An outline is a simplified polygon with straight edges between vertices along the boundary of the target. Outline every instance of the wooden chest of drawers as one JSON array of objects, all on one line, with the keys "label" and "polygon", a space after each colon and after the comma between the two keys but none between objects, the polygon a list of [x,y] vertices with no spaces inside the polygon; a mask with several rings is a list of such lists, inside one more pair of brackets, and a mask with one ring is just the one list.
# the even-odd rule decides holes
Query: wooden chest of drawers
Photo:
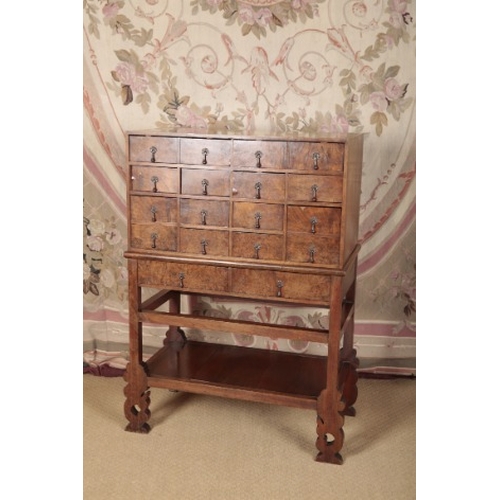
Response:
[{"label": "wooden chest of drawers", "polygon": [[[317,461],[341,463],[344,415],[354,415],[358,363],[352,337],[353,332],[360,186],[363,142],[361,134],[332,137],[209,134],[192,130],[177,130],[172,132],[150,131],[129,132],[128,137],[129,178],[128,182],[129,268],[130,359],[125,376],[127,431],[149,432],[149,387],[157,387],[307,408],[317,409]],[[275,304],[290,303],[329,308],[329,330],[320,330],[197,316],[181,310],[180,294],[216,295]],[[188,341],[182,328],[195,328],[321,342],[328,344],[328,357],[310,356]],[[147,361],[143,362],[142,327],[144,323],[168,326],[163,347]],[[158,293],[148,300],[142,301],[141,287],[158,288]],[[157,309],[168,302],[168,313]]]}]

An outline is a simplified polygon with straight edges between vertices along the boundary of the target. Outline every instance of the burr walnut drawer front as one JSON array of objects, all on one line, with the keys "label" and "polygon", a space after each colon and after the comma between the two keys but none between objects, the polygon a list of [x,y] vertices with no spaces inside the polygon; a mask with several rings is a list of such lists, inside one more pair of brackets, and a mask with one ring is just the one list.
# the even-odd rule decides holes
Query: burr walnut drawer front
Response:
[{"label": "burr walnut drawer front", "polygon": [[281,169],[285,168],[286,149],[286,143],[279,141],[261,141],[235,140],[233,146],[232,164],[233,168],[243,167],[247,168],[268,169]]},{"label": "burr walnut drawer front", "polygon": [[141,249],[153,249],[165,251],[177,251],[177,230],[176,226],[169,226],[159,223],[152,223],[150,224],[131,224],[131,247]]},{"label": "burr walnut drawer front", "polygon": [[235,171],[232,175],[232,192],[233,198],[262,199],[262,200],[285,201],[285,174],[243,172]]},{"label": "burr walnut drawer front", "polygon": [[288,262],[331,265],[335,266],[339,264],[339,238],[331,237],[325,237],[309,234],[289,234],[287,238],[286,259]]},{"label": "burr walnut drawer front", "polygon": [[336,208],[309,206],[300,206],[288,206],[287,213],[287,228],[288,232],[308,233],[320,236],[334,236],[338,238],[340,236],[341,220],[341,208]]},{"label": "burr walnut drawer front", "polygon": [[212,196],[229,197],[230,186],[229,177],[229,171],[221,169],[206,169],[182,168],[181,179],[181,193],[184,194],[199,196]]},{"label": "burr walnut drawer front", "polygon": [[305,170],[312,172],[316,171],[319,173],[324,172],[343,171],[344,145],[340,143],[302,142],[290,142],[289,147],[290,169]]},{"label": "burr walnut drawer front", "polygon": [[132,223],[152,223],[156,222],[161,223],[176,223],[178,219],[177,210],[177,199],[157,196],[130,196],[130,217]]},{"label": "burr walnut drawer front", "polygon": [[229,236],[227,231],[204,229],[192,229],[180,228],[180,252],[201,255],[199,256],[216,257],[227,256],[229,252]]},{"label": "burr walnut drawer front", "polygon": [[132,166],[132,191],[138,191],[154,193],[178,193],[178,172],[177,168],[142,166]]},{"label": "burr walnut drawer front", "polygon": [[261,230],[268,231],[283,231],[284,207],[280,204],[257,203],[249,202],[234,202],[233,207],[233,214],[232,227],[236,228]]},{"label": "burr walnut drawer front", "polygon": [[242,269],[232,269],[231,274],[231,292],[249,297],[264,298],[278,298],[294,300],[302,302],[327,303],[329,299],[330,291],[330,276],[295,273],[277,271]]},{"label": "burr walnut drawer front", "polygon": [[223,292],[228,290],[228,269],[223,267],[204,265],[154,261],[152,260],[140,260],[138,263],[138,281],[141,286],[149,286],[159,288],[184,289],[188,291],[219,292]]},{"label": "burr walnut drawer front", "polygon": [[228,227],[229,223],[229,202],[222,200],[198,199],[180,199],[180,223],[184,225],[207,226]]},{"label": "burr walnut drawer front", "polygon": [[131,135],[129,145],[130,150],[129,159],[132,162],[178,163],[178,149],[179,139],[177,138],[150,136],[135,136]]},{"label": "burr walnut drawer front", "polygon": [[232,250],[231,254],[233,257],[257,260],[283,260],[283,236],[275,234],[257,233],[232,232]]},{"label": "burr walnut drawer front", "polygon": [[329,176],[290,174],[288,177],[288,197],[289,201],[311,202],[318,202],[337,203],[342,201],[343,191],[343,181],[341,176],[333,175]]},{"label": "burr walnut drawer front", "polygon": [[183,138],[180,145],[180,162],[184,164],[197,165],[211,165],[213,166],[222,165],[229,166],[231,159],[231,141],[229,140]]}]

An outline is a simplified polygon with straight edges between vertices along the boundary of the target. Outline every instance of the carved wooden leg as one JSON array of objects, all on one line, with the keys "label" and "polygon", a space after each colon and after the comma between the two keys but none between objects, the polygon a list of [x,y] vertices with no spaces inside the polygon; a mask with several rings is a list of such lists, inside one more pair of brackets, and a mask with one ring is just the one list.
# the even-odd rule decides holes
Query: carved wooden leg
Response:
[{"label": "carved wooden leg", "polygon": [[318,399],[317,408],[317,435],[316,446],[319,451],[316,457],[316,461],[330,463],[339,465],[343,463],[343,459],[339,452],[343,446],[344,438],[344,433],[343,428],[344,420],[343,411],[345,406],[340,391],[330,391],[326,389],[321,392]]},{"label": "carved wooden leg", "polygon": [[[164,341],[163,340],[164,345],[170,344],[175,342],[177,349],[181,349],[187,340],[185,333],[182,329],[177,326],[170,326],[166,333]],[[180,302],[180,294],[176,292],[177,293],[172,293],[171,297],[169,301],[169,312],[173,314],[179,314],[181,309]]]},{"label": "carved wooden leg", "polygon": [[148,433],[151,429],[148,423],[151,413],[149,409],[150,399],[150,393],[147,381],[147,377],[144,368],[139,364],[133,362],[129,362],[124,375],[124,379],[127,383],[124,392],[126,399],[124,406],[125,415],[129,422],[126,428],[127,431],[142,433]]},{"label": "carved wooden leg", "polygon": [[354,405],[357,399],[358,393],[357,385],[358,377],[357,369],[359,366],[359,360],[356,356],[356,350],[352,349],[349,354],[349,355],[344,358],[344,353],[341,349],[341,361],[339,373],[339,383],[345,404],[344,415],[351,416],[355,416],[356,412]]}]

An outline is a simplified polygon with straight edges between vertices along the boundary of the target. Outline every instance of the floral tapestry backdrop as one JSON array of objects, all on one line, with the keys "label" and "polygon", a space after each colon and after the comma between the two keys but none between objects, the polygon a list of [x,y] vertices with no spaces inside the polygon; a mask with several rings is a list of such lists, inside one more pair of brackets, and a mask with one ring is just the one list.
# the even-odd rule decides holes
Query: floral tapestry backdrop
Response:
[{"label": "floral tapestry backdrop", "polygon": [[[83,262],[84,324],[84,361],[87,370],[101,371],[125,368],[128,346],[126,235],[126,131],[176,126],[199,127],[214,130],[249,131],[272,128],[285,131],[331,132],[348,131],[365,133],[359,240],[362,244],[358,268],[355,343],[364,369],[414,372],[416,307],[415,258],[415,22],[415,0],[406,0],[84,0],[83,28],[84,176]],[[314,308],[274,307],[207,298],[190,305],[198,314],[325,328],[328,323],[328,311]],[[190,336],[201,340],[320,354],[327,353],[324,345],[191,330]],[[145,330],[145,355],[160,346],[166,330],[148,326]]]}]

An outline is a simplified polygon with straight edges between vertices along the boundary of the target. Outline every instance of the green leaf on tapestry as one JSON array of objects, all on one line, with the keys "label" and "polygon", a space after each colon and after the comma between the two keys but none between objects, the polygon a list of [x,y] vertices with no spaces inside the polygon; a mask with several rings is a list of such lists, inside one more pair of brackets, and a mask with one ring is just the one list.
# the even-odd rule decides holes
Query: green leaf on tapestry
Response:
[{"label": "green leaf on tapestry", "polygon": [[115,51],[115,53],[118,59],[123,62],[130,62],[131,57],[130,53],[126,50],[122,50],[124,49]]},{"label": "green leaf on tapestry", "polygon": [[242,33],[245,37],[247,35],[251,32],[252,28],[252,25],[246,24],[245,23],[242,27]]},{"label": "green leaf on tapestry", "polygon": [[385,73],[385,79],[390,78],[396,77],[399,72],[400,68],[400,66],[390,66]]}]

